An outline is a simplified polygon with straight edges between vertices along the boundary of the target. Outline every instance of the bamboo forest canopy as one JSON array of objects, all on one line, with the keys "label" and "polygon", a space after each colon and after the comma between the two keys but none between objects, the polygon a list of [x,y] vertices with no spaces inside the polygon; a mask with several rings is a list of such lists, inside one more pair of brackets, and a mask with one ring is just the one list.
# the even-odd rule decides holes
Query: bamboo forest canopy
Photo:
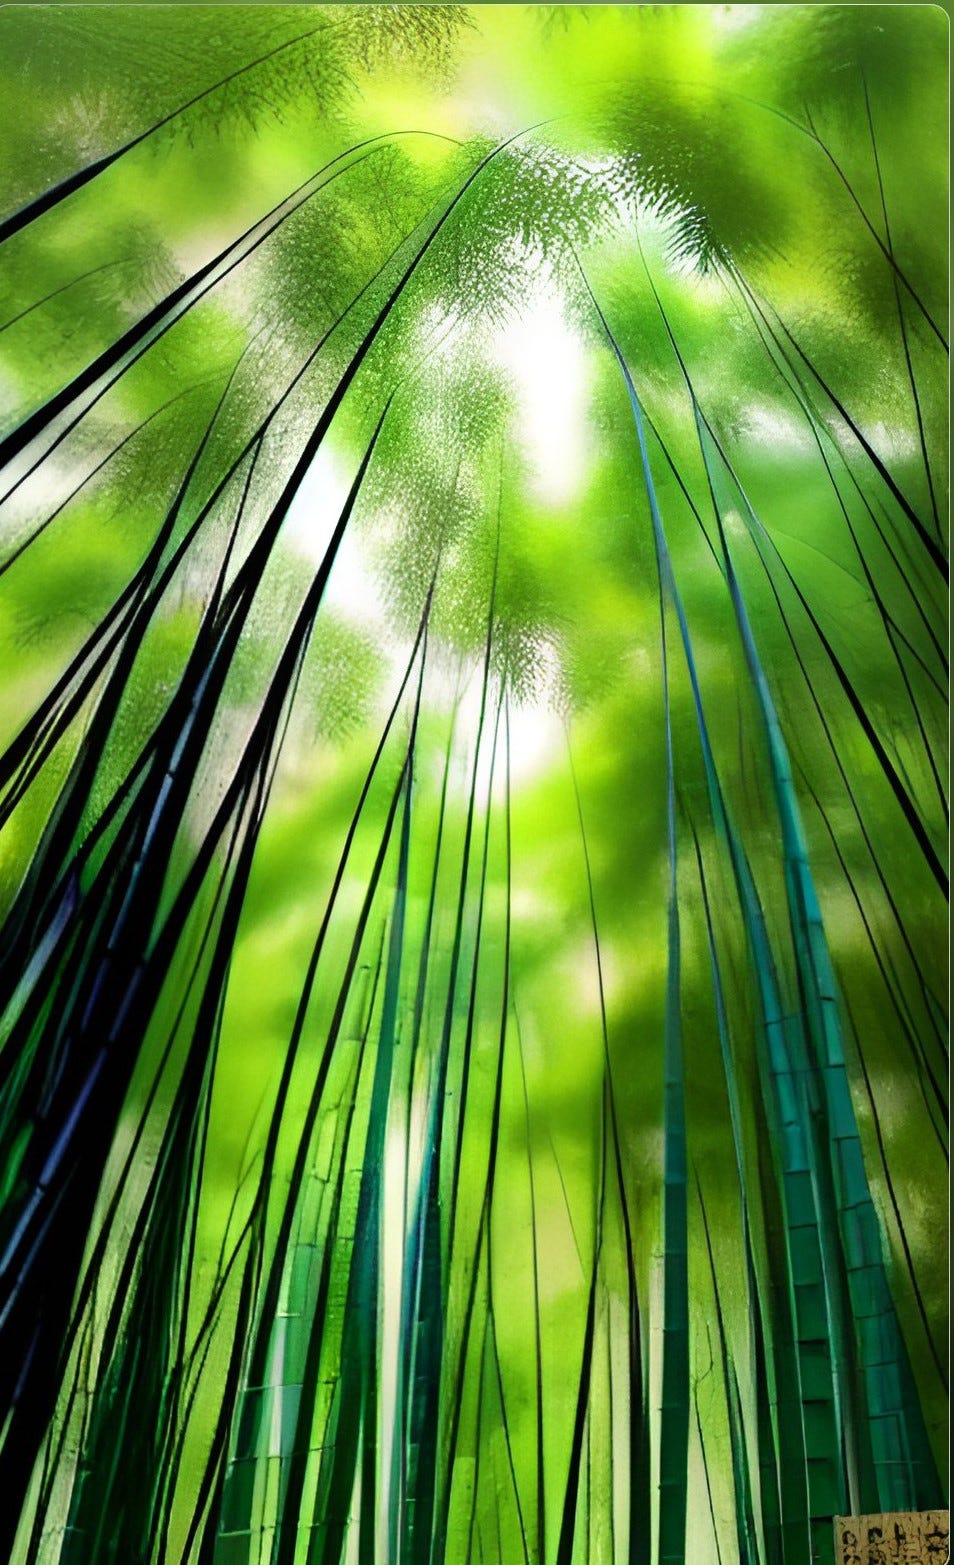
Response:
[{"label": "bamboo forest canopy", "polygon": [[128,6],[6,6],[0,13],[0,385],[0,1557],[32,1565],[832,1565],[834,1516],[935,1509],[945,1502],[946,1342],[947,23],[937,6]]}]

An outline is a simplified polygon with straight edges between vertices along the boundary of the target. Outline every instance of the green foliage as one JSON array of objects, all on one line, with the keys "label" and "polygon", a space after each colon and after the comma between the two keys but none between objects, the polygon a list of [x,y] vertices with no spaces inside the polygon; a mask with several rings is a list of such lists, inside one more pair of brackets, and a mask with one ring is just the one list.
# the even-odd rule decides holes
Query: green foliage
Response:
[{"label": "green foliage", "polygon": [[944,1451],[945,910],[947,537],[943,19],[934,7],[198,6],[5,8],[0,457],[0,907],[0,1553],[21,1562],[322,1565],[461,1562],[801,1565],[830,1558],[833,1513],[939,1505]]}]

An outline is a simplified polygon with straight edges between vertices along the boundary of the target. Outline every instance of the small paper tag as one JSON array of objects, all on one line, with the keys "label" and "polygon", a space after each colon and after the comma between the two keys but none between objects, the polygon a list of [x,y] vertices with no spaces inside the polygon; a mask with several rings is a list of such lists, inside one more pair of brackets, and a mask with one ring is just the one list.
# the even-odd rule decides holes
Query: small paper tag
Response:
[{"label": "small paper tag", "polygon": [[916,1513],[884,1513],[834,1519],[836,1565],[950,1565],[950,1535],[949,1510]]}]

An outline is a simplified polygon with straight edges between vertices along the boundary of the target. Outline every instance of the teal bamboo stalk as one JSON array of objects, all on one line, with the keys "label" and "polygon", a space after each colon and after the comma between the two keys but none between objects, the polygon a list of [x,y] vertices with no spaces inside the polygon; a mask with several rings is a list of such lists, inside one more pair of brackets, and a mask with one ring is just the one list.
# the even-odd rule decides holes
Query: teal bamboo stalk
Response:
[{"label": "teal bamboo stalk", "polygon": [[[710,433],[696,404],[697,425],[712,490],[734,609],[765,725],[783,837],[790,912],[814,1069],[820,1073],[825,1097],[827,1145],[857,1342],[868,1402],[869,1436],[877,1481],[877,1497],[883,1509],[924,1509],[939,1502],[938,1480],[886,1274],[881,1230],[871,1197],[847,1074],[835,979],[814,883],[785,741],[732,564],[717,497],[719,485]],[[753,532],[758,525],[747,497],[736,480],[736,487]]]},{"label": "teal bamboo stalk", "polygon": [[[806,1127],[810,1114],[788,1051],[799,1042],[787,1024],[778,992],[771,952],[749,868],[729,827],[708,740],[687,625],[672,572],[660,516],[655,535],[660,555],[667,567],[664,579],[674,601],[690,674],[713,811],[732,848],[732,859],[761,994],[773,1098],[779,1118],[793,1308],[798,1344],[798,1396],[801,1403],[805,1470],[809,1485],[813,1548],[826,1549],[828,1519],[846,1502],[839,1412],[845,1387],[845,1368],[837,1356],[842,1334],[835,1323],[843,1304],[824,1268],[824,1225],[816,1210],[813,1175],[814,1153]],[[638,431],[642,430],[639,400],[628,368],[603,316],[599,314],[623,375]],[[653,489],[654,522],[659,513]],[[648,470],[648,454],[643,456],[644,476]]]},{"label": "teal bamboo stalk", "polygon": [[[650,1558],[652,1502],[650,1468],[650,1438],[648,1408],[648,1375],[643,1347],[645,1323],[637,1288],[634,1239],[621,1146],[621,1130],[608,1029],[604,976],[591,861],[582,801],[568,728],[566,732],[567,753],[583,853],[589,912],[597,974],[601,1026],[617,1195],[623,1225],[628,1299],[630,1372],[628,1390],[629,1431],[628,1508],[628,1548],[630,1565],[647,1565]],[[539,1436],[539,1460],[542,1464],[542,1436]],[[542,1392],[537,1401],[542,1405]]]},{"label": "teal bamboo stalk", "polygon": [[685,1094],[680,1011],[681,995],[675,782],[666,633],[666,605],[673,592],[672,571],[646,445],[641,407],[624,362],[611,335],[610,340],[624,374],[636,426],[642,471],[651,515],[658,577],[667,778],[667,848],[668,852],[667,977],[665,1023],[664,1153],[664,1278],[663,1371],[660,1449],[659,1565],[682,1565],[685,1549],[689,1413],[688,1223]]}]

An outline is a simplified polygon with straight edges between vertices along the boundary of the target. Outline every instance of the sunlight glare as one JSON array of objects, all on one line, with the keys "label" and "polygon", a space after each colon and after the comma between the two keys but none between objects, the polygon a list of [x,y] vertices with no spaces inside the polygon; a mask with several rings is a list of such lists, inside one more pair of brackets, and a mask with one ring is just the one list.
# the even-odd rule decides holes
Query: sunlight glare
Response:
[{"label": "sunlight glare", "polygon": [[496,361],[512,375],[519,400],[520,429],[525,451],[534,470],[533,491],[538,500],[554,506],[568,502],[578,492],[584,475],[586,450],[585,445],[586,366],[584,347],[578,335],[568,323],[560,299],[550,292],[534,299],[522,317],[500,328],[494,346]]}]

